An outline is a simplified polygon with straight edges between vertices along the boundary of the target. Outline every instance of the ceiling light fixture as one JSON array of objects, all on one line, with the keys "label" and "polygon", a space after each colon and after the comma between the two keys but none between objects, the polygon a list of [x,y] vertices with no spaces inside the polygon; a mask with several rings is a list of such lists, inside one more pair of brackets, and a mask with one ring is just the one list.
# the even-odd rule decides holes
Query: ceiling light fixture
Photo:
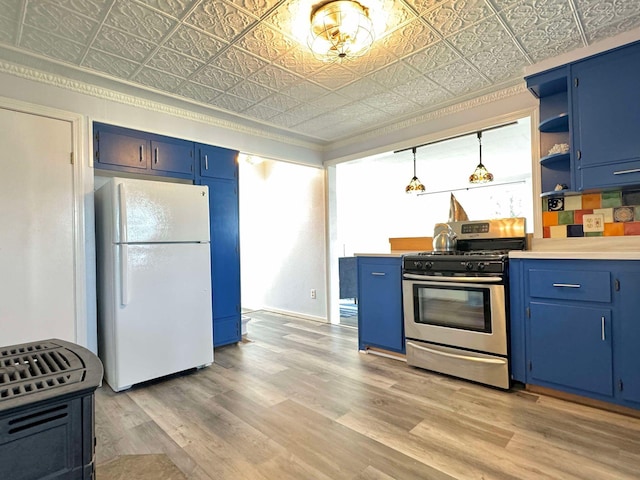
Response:
[{"label": "ceiling light fixture", "polygon": [[406,193],[421,193],[425,192],[425,187],[416,176],[416,153],[417,147],[412,148],[413,155],[414,175],[410,182],[405,189]]},{"label": "ceiling light fixture", "polygon": [[469,178],[469,182],[474,184],[491,182],[494,180],[494,176],[485,167],[482,162],[482,131],[478,131],[477,134],[479,145],[479,163]]},{"label": "ceiling light fixture", "polygon": [[311,51],[316,59],[327,62],[339,62],[351,60],[365,54],[370,48],[374,41],[382,35],[386,28],[388,15],[384,10],[385,0],[299,0],[292,3],[290,8],[292,16],[291,31],[293,36],[303,45],[307,46]]}]

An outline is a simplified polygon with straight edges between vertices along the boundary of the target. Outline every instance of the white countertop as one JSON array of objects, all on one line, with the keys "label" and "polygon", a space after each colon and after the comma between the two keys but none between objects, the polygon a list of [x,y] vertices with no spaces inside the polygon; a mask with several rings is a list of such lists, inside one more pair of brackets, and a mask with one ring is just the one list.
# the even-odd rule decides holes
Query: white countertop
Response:
[{"label": "white countertop", "polygon": [[640,251],[572,251],[511,251],[508,258],[537,259],[575,259],[598,260],[640,260]]},{"label": "white countertop", "polygon": [[412,252],[394,251],[395,252],[385,253],[355,253],[354,256],[359,257],[400,257],[408,253],[414,253],[416,252]]}]

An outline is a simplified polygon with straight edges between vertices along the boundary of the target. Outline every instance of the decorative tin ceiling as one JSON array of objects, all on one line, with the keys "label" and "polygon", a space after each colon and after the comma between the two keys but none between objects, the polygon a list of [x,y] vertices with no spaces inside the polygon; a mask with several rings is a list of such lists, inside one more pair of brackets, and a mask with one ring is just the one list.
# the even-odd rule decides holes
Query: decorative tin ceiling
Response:
[{"label": "decorative tin ceiling", "polygon": [[0,56],[9,52],[12,59],[28,56],[56,72],[61,67],[72,67],[79,75],[93,72],[126,85],[136,85],[210,108],[237,115],[240,122],[247,119],[295,133],[320,143],[328,143],[523,82],[523,67],[640,26],[640,1],[634,0],[386,0],[389,17],[387,31],[365,56],[350,62],[327,64],[317,60],[290,36],[292,4],[298,0],[0,0]]}]

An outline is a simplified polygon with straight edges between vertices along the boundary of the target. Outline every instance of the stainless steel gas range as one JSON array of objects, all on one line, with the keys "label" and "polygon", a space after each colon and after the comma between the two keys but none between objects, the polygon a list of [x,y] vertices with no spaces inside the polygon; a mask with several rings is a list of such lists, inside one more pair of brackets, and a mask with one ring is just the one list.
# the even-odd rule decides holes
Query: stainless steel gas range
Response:
[{"label": "stainless steel gas range", "polygon": [[505,389],[510,388],[509,369],[508,251],[526,249],[525,218],[509,218],[481,221],[450,222],[449,225],[457,237],[457,250],[448,252],[426,252],[404,255],[403,260],[403,299],[407,363],[411,365]]}]

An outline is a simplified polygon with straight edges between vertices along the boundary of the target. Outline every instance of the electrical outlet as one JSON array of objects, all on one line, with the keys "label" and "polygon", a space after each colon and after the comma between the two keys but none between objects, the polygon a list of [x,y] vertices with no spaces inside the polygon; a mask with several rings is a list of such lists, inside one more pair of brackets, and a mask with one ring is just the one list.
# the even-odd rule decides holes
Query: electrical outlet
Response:
[{"label": "electrical outlet", "polygon": [[310,292],[310,298],[312,299],[316,299],[316,289],[311,289]]}]

